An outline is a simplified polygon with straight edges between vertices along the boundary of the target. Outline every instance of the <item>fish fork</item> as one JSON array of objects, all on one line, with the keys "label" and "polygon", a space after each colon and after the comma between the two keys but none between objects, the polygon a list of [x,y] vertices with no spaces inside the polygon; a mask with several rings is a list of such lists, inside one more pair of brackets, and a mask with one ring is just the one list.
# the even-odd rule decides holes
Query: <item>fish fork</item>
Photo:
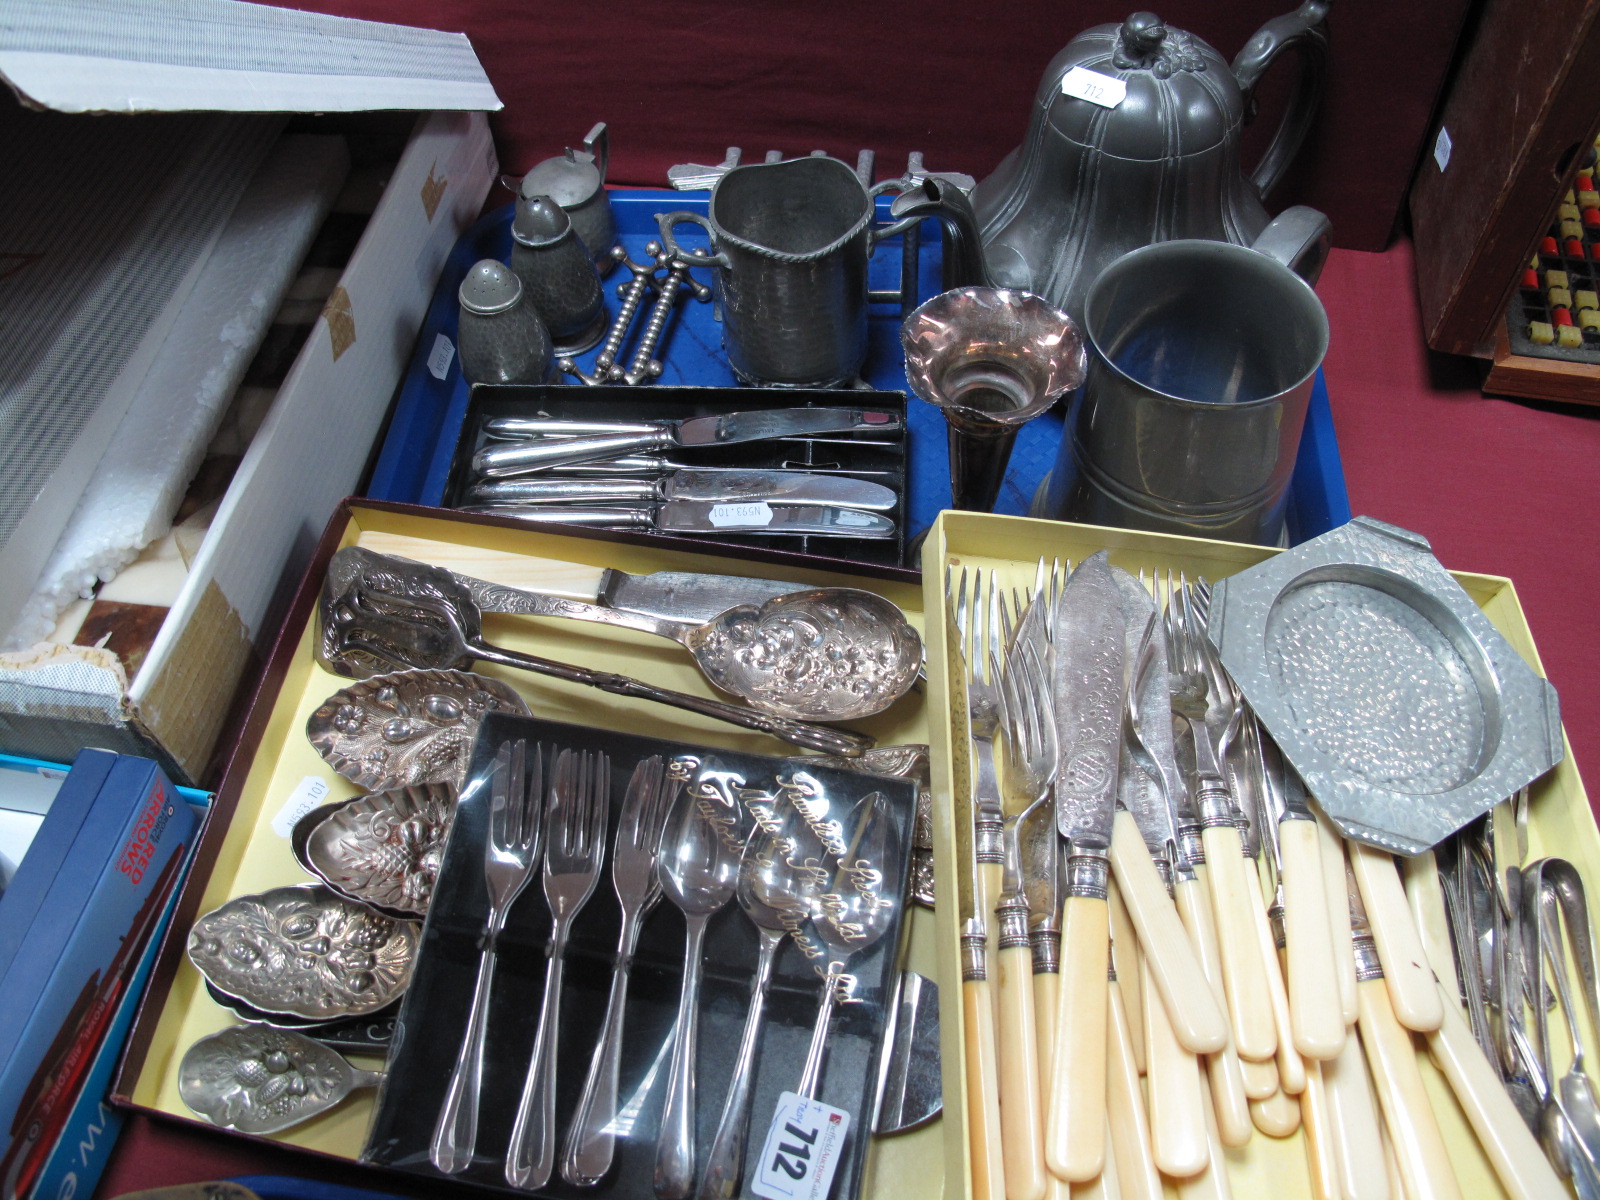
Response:
[{"label": "fish fork", "polygon": [[1193,753],[1192,789],[1199,815],[1207,881],[1216,921],[1223,980],[1236,1046],[1241,1058],[1262,1062],[1276,1056],[1277,1030],[1266,969],[1257,940],[1255,906],[1247,889],[1257,886],[1247,876],[1241,836],[1222,763],[1242,721],[1242,709],[1226,695],[1213,697],[1193,596],[1184,578],[1174,588],[1169,575],[1164,631],[1167,640],[1172,712],[1188,729]]},{"label": "fish fork", "polygon": [[970,600],[967,568],[962,568],[955,598],[955,615],[967,671],[968,711],[976,775],[973,794],[975,855],[979,864],[978,911],[988,917],[999,898],[1004,858],[1003,834],[1004,818],[996,768],[994,743],[999,724],[999,684],[998,657],[1004,646],[1001,611],[1003,601],[994,571],[972,570]]},{"label": "fish fork", "polygon": [[548,1182],[554,1165],[556,1059],[554,1042],[559,1024],[565,949],[573,920],[592,894],[599,874],[609,804],[610,760],[604,753],[571,751],[563,750],[555,762],[546,818],[548,828],[543,883],[546,900],[554,921],[543,1000],[531,1059],[519,1104],[505,1167],[505,1180],[516,1188],[539,1189]]},{"label": "fish fork", "polygon": [[531,772],[527,766],[524,740],[503,742],[496,753],[491,785],[488,835],[485,843],[484,874],[490,904],[483,947],[465,1035],[436,1124],[430,1150],[431,1163],[445,1174],[459,1173],[470,1164],[476,1137],[487,1028],[487,1003],[492,987],[496,954],[495,941],[504,929],[508,912],[525,887],[538,860],[541,829],[542,755],[539,745],[534,746]]},{"label": "fish fork", "polygon": [[656,866],[666,814],[673,799],[689,777],[691,760],[679,758],[668,763],[660,756],[650,756],[637,765],[626,792],[616,834],[612,860],[613,885],[623,914],[606,1013],[584,1088],[567,1137],[561,1167],[562,1178],[577,1186],[593,1186],[611,1167],[615,1150],[620,1058],[628,983],[642,923],[662,896]]},{"label": "fish fork", "polygon": [[999,677],[999,746],[1002,756],[1006,815],[1003,830],[1004,862],[1001,892],[996,909],[999,979],[996,1019],[1000,1071],[999,1092],[1006,1195],[1018,1197],[1045,1195],[1043,1136],[1037,1026],[1032,982],[1033,954],[1021,853],[1021,824],[1048,802],[1058,760],[1057,734],[1048,702],[1047,670],[1039,649],[1045,645],[1043,622],[1045,590],[1037,587],[1002,665],[995,656],[990,673]]}]

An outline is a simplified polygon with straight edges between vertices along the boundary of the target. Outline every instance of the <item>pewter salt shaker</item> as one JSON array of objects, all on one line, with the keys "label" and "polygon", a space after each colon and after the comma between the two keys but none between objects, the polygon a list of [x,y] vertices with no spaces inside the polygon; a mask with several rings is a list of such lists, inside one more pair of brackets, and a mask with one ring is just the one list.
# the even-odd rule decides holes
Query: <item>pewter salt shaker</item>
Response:
[{"label": "pewter salt shaker", "polygon": [[594,264],[575,233],[567,212],[547,196],[535,196],[518,199],[512,228],[513,242],[510,265],[522,284],[524,296],[538,310],[555,343],[556,350],[563,355],[578,354],[600,343],[606,330],[603,291]]},{"label": "pewter salt shaker", "polygon": [[493,259],[480,260],[469,270],[458,292],[460,310],[458,345],[464,377],[471,383],[519,384],[542,383],[549,377],[553,356],[552,341],[536,307],[525,299],[522,285],[517,275],[505,265]]},{"label": "pewter salt shaker", "polygon": [[596,124],[585,137],[582,150],[566,149],[565,154],[539,162],[524,176],[518,189],[519,198],[550,197],[568,213],[575,232],[602,274],[608,273],[616,263],[609,253],[616,242],[615,219],[604,183],[608,159],[608,136],[605,122]]}]

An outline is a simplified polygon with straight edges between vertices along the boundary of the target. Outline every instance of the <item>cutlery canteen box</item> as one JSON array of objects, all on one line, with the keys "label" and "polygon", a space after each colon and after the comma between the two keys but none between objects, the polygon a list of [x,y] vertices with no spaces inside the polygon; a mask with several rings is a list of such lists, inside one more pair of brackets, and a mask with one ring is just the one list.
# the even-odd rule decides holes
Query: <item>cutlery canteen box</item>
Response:
[{"label": "cutlery canteen box", "polygon": [[[648,535],[540,528],[443,510],[351,499],[332,520],[293,601],[216,800],[216,810],[162,951],[118,1078],[114,1097],[121,1104],[215,1132],[187,1110],[177,1091],[177,1065],[188,1045],[235,1022],[234,1015],[213,1000],[184,950],[194,919],[238,895],[311,880],[293,856],[288,833],[294,818],[311,806],[361,794],[314,752],[305,735],[306,720],[329,696],[352,682],[317,665],[312,650],[317,631],[314,609],[328,559],[337,548],[354,544],[434,563],[496,583],[589,596],[602,569],[754,574],[812,585],[854,586],[877,592],[902,608],[913,626],[921,627],[922,591],[916,573],[896,568],[853,568],[775,551],[750,550],[735,557],[719,546],[693,551]],[[484,671],[520,692],[536,718],[738,752],[778,756],[801,752],[778,740],[695,714],[492,666]],[[484,637],[496,645],[621,673],[697,695],[716,695],[681,648],[662,638],[587,623],[487,614]],[[864,1168],[864,1196],[927,1196],[939,1193],[943,1158],[938,1121],[900,1136],[874,1140]],[[353,1164],[360,1157],[375,1110],[373,1093],[363,1091],[330,1111],[266,1140]],[[878,716],[851,724],[885,745],[926,742],[924,703],[913,691]],[[908,906],[901,949],[906,964],[930,978],[934,975],[932,912]],[[709,1070],[699,1090],[713,1127],[726,1082]],[[418,1176],[372,1165],[374,1189],[404,1191]],[[434,1190],[466,1186],[433,1178],[423,1181]],[[523,902],[542,904],[534,879]],[[357,1066],[376,1067],[378,1059],[352,1054]],[[609,889],[609,860],[597,888]]]}]

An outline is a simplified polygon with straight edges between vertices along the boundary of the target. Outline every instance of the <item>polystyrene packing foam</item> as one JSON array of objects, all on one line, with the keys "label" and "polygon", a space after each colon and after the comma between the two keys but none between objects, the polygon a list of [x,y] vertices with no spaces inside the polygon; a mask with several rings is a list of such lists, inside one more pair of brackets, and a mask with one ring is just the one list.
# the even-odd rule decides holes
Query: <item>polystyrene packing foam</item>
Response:
[{"label": "polystyrene packing foam", "polygon": [[296,134],[281,138],[245,191],[145,377],[3,648],[18,650],[48,637],[62,608],[112,578],[146,546],[169,531],[175,512],[237,387],[346,175],[349,160],[342,137]]}]

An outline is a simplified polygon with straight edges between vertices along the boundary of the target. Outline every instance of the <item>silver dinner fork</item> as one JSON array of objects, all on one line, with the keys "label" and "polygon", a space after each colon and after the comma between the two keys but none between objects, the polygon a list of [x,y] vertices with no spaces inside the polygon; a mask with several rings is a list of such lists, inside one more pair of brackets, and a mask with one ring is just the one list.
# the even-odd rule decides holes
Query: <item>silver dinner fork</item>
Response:
[{"label": "silver dinner fork", "polygon": [[505,1178],[512,1186],[527,1189],[543,1188],[552,1174],[555,1150],[555,1040],[559,1024],[565,950],[574,918],[592,894],[598,878],[609,806],[610,764],[605,753],[562,750],[555,763],[547,813],[547,846],[543,876],[544,891],[554,922],[544,993],[532,1056],[518,1108],[505,1167]]},{"label": "silver dinner fork", "polygon": [[490,786],[489,825],[484,854],[484,876],[489,898],[489,914],[467,1028],[436,1124],[429,1156],[436,1169],[451,1175],[469,1166],[476,1138],[487,1028],[487,1002],[493,985],[497,938],[503,931],[510,908],[526,886],[538,859],[541,828],[542,752],[536,743],[529,771],[526,743],[521,739],[502,743],[496,754]]},{"label": "silver dinner fork", "polygon": [[561,1166],[562,1178],[576,1186],[592,1186],[611,1168],[615,1151],[620,1061],[628,983],[642,923],[663,894],[656,867],[667,809],[690,774],[684,758],[667,763],[658,754],[639,761],[631,778],[619,818],[612,859],[613,884],[623,916],[606,1012],[583,1091],[566,1139]]},{"label": "silver dinner fork", "polygon": [[962,568],[955,590],[955,621],[961,637],[964,660],[968,665],[967,687],[969,720],[976,775],[973,794],[974,847],[983,893],[976,899],[986,922],[999,896],[1004,855],[1003,838],[1004,816],[997,774],[994,743],[1000,722],[999,671],[995,665],[1004,648],[1001,617],[1002,598],[994,571]]}]

